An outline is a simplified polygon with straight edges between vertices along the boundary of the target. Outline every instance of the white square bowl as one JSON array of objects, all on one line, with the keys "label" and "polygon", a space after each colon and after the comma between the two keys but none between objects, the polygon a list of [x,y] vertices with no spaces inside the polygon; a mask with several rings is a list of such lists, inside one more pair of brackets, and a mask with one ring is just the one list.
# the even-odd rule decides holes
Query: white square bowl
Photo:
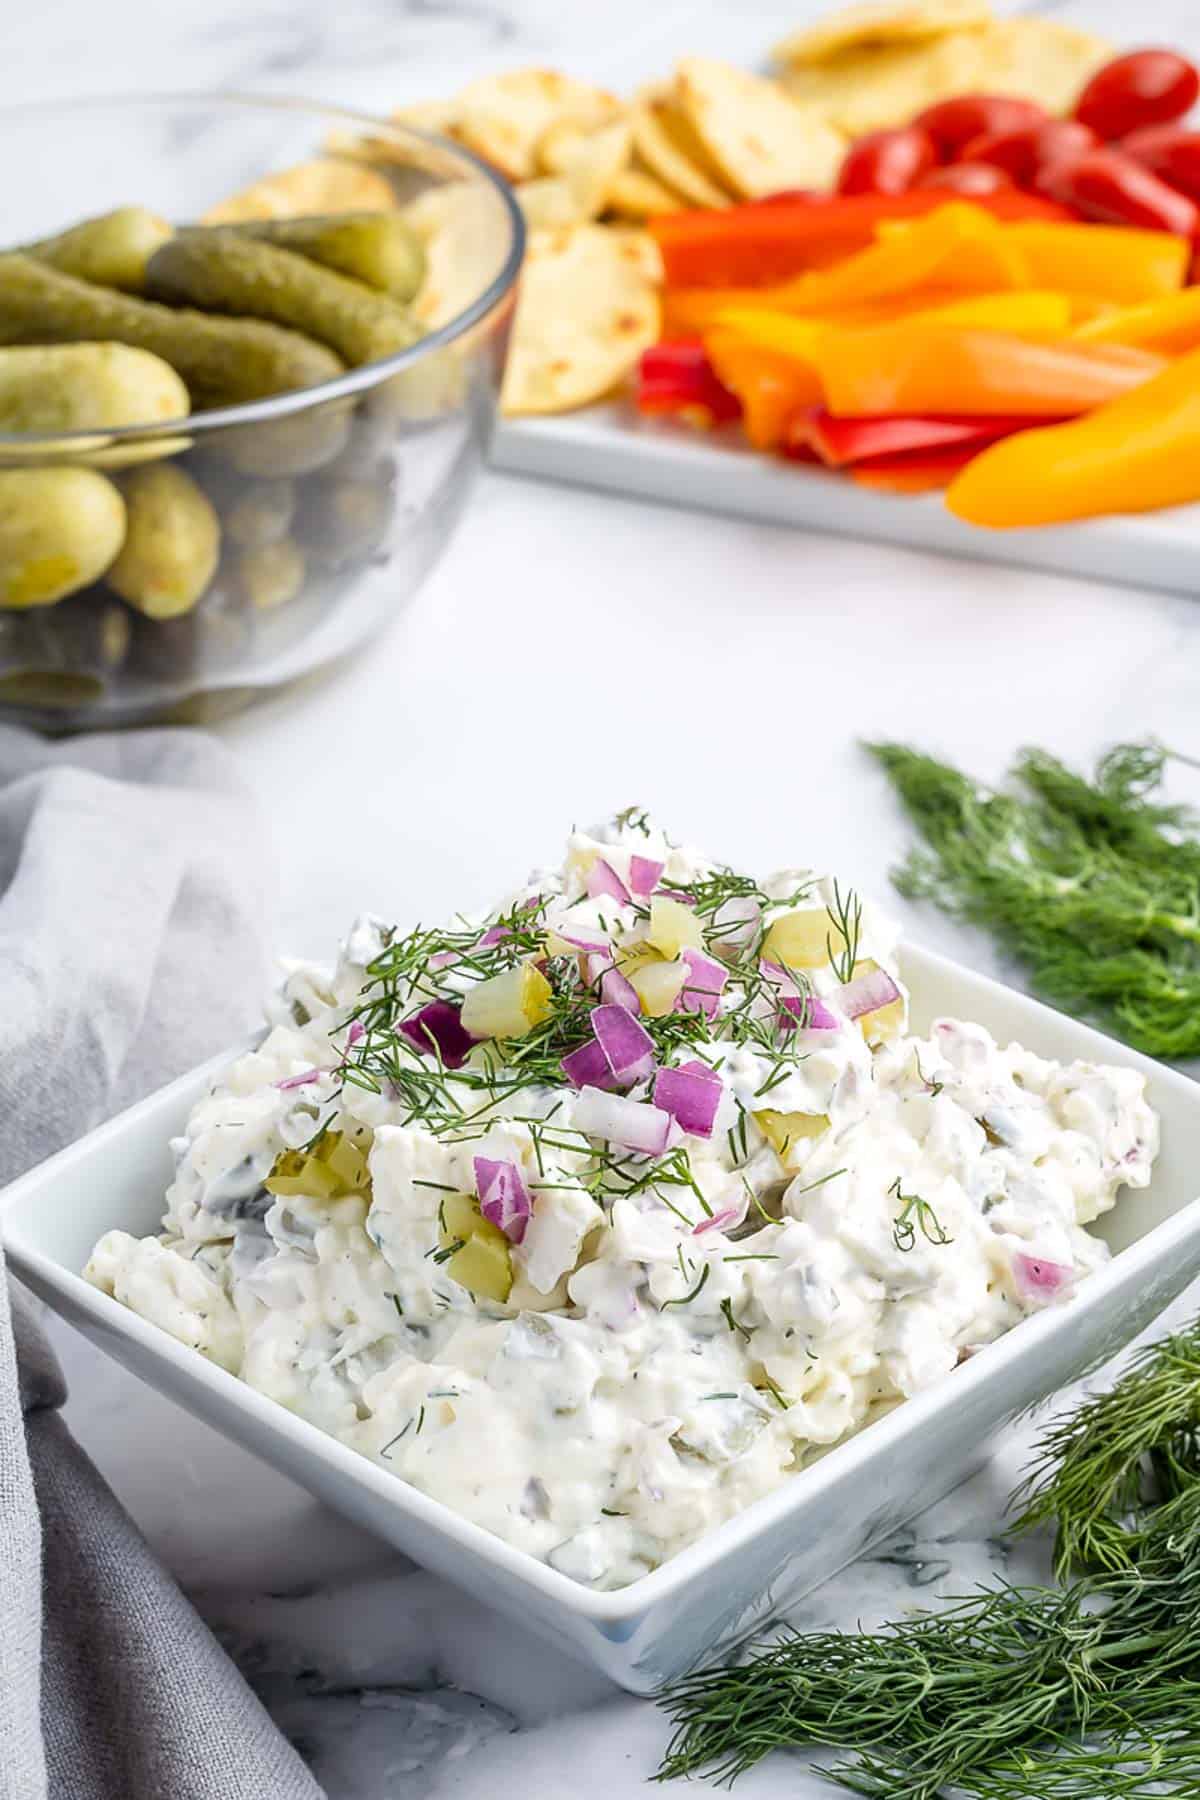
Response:
[{"label": "white square bowl", "polygon": [[[1012,990],[909,945],[901,965],[912,992],[914,1029],[923,1033],[940,1014],[983,1023],[1002,1044],[1015,1039],[1044,1057],[1113,1062],[1141,1069],[1162,1124],[1163,1148],[1149,1189],[1125,1193],[1098,1227],[1115,1253],[1112,1262],[1082,1285],[1077,1298],[1027,1320],[955,1371],[633,1585],[613,1593],[594,1593],[464,1520],[180,1344],[80,1279],[93,1243],[109,1227],[145,1236],[157,1230],[172,1166],[167,1143],[236,1049],[171,1084],[24,1176],[0,1199],[0,1228],[12,1267],[50,1306],[155,1387],[358,1523],[489,1604],[507,1611],[634,1693],[644,1693],[720,1655],[951,1488],[982,1461],[993,1436],[1025,1409],[1122,1347],[1200,1272],[1200,1085]],[[170,1480],[170,1448],[163,1445],[163,1477]]]}]

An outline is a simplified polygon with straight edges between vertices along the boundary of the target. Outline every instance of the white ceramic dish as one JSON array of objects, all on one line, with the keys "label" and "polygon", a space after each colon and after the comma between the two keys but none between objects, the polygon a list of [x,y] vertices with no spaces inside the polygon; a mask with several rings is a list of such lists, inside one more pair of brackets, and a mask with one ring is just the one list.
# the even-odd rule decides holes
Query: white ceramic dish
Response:
[{"label": "white ceramic dish", "polygon": [[707,434],[633,416],[630,402],[615,401],[559,417],[499,421],[492,441],[491,462],[501,470],[695,508],[956,555],[1192,595],[1200,591],[1200,504],[1037,529],[989,531],[967,525],[947,512],[939,493],[916,497],[872,493],[841,475],[768,457],[747,447],[730,428]]},{"label": "white ceramic dish", "polygon": [[[1200,1272],[1200,1085],[1009,989],[910,946],[901,957],[919,1031],[940,1014],[965,1016],[1048,1057],[1118,1062],[1142,1069],[1163,1127],[1163,1148],[1150,1189],[1125,1194],[1099,1227],[1115,1252],[1113,1263],[1085,1284],[1076,1300],[1030,1319],[956,1371],[637,1583],[613,1594],[592,1592],[467,1522],[224,1372],[82,1281],[80,1274],[94,1241],[110,1226],[142,1235],[156,1231],[172,1166],[167,1143],[232,1052],[180,1079],[27,1174],[0,1199],[0,1226],[12,1266],[52,1307],[148,1382],[288,1475],[323,1501],[486,1602],[511,1613],[631,1691],[645,1693],[700,1662],[712,1660],[950,1488],[981,1462],[993,1435],[1025,1409],[1131,1339]],[[163,1481],[171,1480],[171,1448],[163,1444]]]}]

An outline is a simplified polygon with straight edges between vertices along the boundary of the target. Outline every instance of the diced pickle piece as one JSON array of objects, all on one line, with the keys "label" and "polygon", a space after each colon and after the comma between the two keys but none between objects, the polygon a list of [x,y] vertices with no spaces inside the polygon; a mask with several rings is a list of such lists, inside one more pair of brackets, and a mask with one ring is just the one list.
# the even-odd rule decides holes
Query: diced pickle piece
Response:
[{"label": "diced pickle piece", "polygon": [[[904,1030],[906,1022],[906,1002],[902,995],[891,1003],[861,1016],[857,1022],[867,1043],[872,1046],[891,1041]],[[862,958],[857,961],[854,972],[856,977],[878,972],[880,967],[872,958]]]},{"label": "diced pickle piece", "polygon": [[217,312],[260,318],[297,331],[328,345],[354,367],[375,361],[413,345],[423,333],[402,306],[388,296],[291,251],[243,237],[225,228],[180,232],[157,251],[147,267],[147,292],[155,299]]},{"label": "diced pickle piece", "polygon": [[269,1192],[282,1197],[301,1195],[309,1198],[330,1200],[370,1192],[369,1168],[363,1152],[340,1131],[326,1129],[308,1149],[283,1151],[277,1158],[264,1184]]},{"label": "diced pickle piece", "polygon": [[523,962],[472,987],[465,997],[461,1011],[461,1021],[464,1028],[475,1038],[504,1038],[521,1036],[548,1016],[552,991],[548,982],[532,962]]},{"label": "diced pickle piece", "polygon": [[792,968],[808,969],[821,967],[828,962],[831,933],[831,920],[824,906],[794,910],[774,919],[764,938],[762,954],[765,958]]},{"label": "diced pickle piece", "polygon": [[655,895],[650,903],[650,919],[647,935],[648,942],[668,958],[676,958],[684,947],[703,949],[703,936],[700,921],[695,912],[682,903],[667,896]]},{"label": "diced pickle piece", "polygon": [[794,1151],[829,1130],[830,1121],[826,1115],[810,1115],[796,1112],[782,1113],[770,1110],[763,1110],[753,1113],[754,1120],[785,1166],[791,1166]]},{"label": "diced pickle piece", "polygon": [[627,976],[638,995],[643,1011],[651,1017],[661,1017],[671,1012],[687,981],[687,966],[682,960],[649,962],[635,969]]},{"label": "diced pickle piece", "polygon": [[442,1224],[439,1237],[439,1249],[452,1252],[445,1264],[447,1274],[474,1295],[501,1303],[507,1301],[512,1285],[513,1275],[509,1243],[503,1232],[480,1214],[477,1200],[471,1196],[455,1194],[446,1197],[441,1210]]}]

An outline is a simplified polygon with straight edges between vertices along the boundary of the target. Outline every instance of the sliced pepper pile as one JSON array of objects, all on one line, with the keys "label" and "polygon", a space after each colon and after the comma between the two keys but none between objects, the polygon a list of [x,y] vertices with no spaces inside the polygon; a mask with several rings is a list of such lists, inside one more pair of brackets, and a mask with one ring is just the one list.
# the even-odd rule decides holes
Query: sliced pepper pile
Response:
[{"label": "sliced pepper pile", "polygon": [[664,313],[667,338],[643,359],[639,409],[705,426],[739,423],[753,447],[845,472],[863,485],[901,494],[946,487],[949,509],[977,524],[1001,527],[1048,523],[1111,510],[1140,510],[1200,498],[1200,287],[1187,287],[1191,245],[1173,232],[1082,222],[1037,196],[1011,189],[966,202],[929,189],[892,196],[875,193],[788,199],[712,213],[676,215],[654,222],[667,276]]}]

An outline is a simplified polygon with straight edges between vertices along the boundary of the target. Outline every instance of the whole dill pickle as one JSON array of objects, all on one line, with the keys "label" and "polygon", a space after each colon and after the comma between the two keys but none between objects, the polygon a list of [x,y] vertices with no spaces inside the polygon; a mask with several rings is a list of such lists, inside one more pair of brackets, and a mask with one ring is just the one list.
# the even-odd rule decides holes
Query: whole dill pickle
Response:
[{"label": "whole dill pickle", "polygon": [[178,373],[158,356],[121,343],[90,343],[0,347],[0,431],[14,433],[54,433],[131,426],[187,417],[188,393]]},{"label": "whole dill pickle", "polygon": [[306,570],[304,555],[291,538],[285,537],[277,542],[242,551],[235,557],[232,572],[234,591],[257,611],[271,611],[295,599],[303,587]]},{"label": "whole dill pickle", "polygon": [[151,255],[173,234],[169,222],[141,206],[127,206],[78,224],[58,234],[20,247],[19,251],[64,273],[83,280],[135,293],[142,291],[146,266]]},{"label": "whole dill pickle", "polygon": [[179,233],[155,253],[147,267],[147,292],[155,299],[217,312],[250,315],[302,331],[328,345],[353,366],[369,363],[408,347],[420,337],[420,329],[396,301],[289,250],[241,236],[220,227]]},{"label": "whole dill pickle", "polygon": [[90,469],[58,466],[36,469],[0,470],[0,607],[22,608],[52,603],[92,583],[108,568],[122,547],[126,528],[126,509],[120,493],[108,478]]},{"label": "whole dill pickle", "polygon": [[292,219],[245,221],[222,229],[291,251],[341,274],[360,281],[402,303],[413,299],[424,279],[426,259],[421,241],[403,219],[393,213],[326,214]]},{"label": "whole dill pickle", "polygon": [[172,365],[184,380],[196,410],[240,403],[321,383],[341,373],[342,363],[327,346],[258,319],[212,318],[201,312],[180,311],[84,282],[17,253],[0,254],[0,342],[9,344],[111,340],[148,350]]},{"label": "whole dill pickle", "polygon": [[175,464],[166,462],[136,470],[121,482],[129,520],[124,545],[107,573],[107,582],[125,601],[150,618],[168,619],[190,610],[207,589],[217,568],[221,533],[217,515],[208,497],[193,478]]}]

